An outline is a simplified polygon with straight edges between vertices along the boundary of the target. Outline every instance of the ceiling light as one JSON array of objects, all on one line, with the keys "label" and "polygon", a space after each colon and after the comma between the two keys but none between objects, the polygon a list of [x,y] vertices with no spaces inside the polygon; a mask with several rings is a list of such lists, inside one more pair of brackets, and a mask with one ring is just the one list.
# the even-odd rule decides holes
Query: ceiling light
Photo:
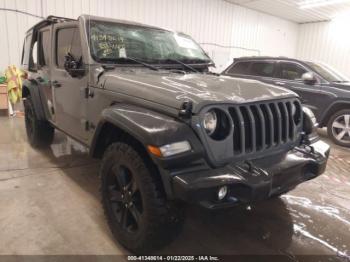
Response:
[{"label": "ceiling light", "polygon": [[350,2],[349,0],[306,0],[298,3],[300,9],[308,9],[320,7],[324,6],[337,4],[345,2]]}]

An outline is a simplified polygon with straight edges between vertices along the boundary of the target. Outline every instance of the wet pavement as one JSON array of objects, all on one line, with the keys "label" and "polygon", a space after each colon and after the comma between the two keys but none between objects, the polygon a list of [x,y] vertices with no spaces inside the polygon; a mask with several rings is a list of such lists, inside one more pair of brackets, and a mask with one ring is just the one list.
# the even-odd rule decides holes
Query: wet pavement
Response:
[{"label": "wet pavement", "polygon": [[[0,116],[0,254],[35,255],[89,255],[105,255],[128,254],[112,237],[107,225],[99,202],[98,185],[98,170],[99,162],[91,159],[86,155],[86,149],[57,131],[54,143],[49,150],[39,151],[31,148],[26,140],[23,118],[8,119]],[[187,217],[183,230],[175,241],[167,247],[154,254],[194,254],[229,255],[233,254],[256,255],[282,255],[295,262],[298,255],[331,255],[328,261],[350,261],[350,150],[333,145],[331,155],[326,173],[317,179],[305,183],[286,195],[248,207],[243,206],[219,212],[210,212],[195,206],[187,206]],[[324,137],[325,132],[321,130],[320,134]]]}]

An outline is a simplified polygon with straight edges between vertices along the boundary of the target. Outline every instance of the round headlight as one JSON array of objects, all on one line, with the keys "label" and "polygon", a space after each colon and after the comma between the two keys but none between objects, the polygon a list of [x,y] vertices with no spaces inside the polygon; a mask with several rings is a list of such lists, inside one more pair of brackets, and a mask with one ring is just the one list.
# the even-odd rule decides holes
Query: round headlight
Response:
[{"label": "round headlight", "polygon": [[213,110],[211,110],[206,113],[205,113],[203,121],[203,126],[208,135],[212,135],[215,131],[217,126],[218,120],[216,112]]}]

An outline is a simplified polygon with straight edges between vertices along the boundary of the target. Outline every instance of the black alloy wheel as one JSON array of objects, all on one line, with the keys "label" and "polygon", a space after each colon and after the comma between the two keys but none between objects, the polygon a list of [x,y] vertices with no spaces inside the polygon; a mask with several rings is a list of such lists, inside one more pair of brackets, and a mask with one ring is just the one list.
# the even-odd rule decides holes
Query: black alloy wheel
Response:
[{"label": "black alloy wheel", "polygon": [[111,208],[116,219],[120,225],[122,229],[130,233],[137,233],[142,225],[142,215],[143,209],[142,198],[141,193],[135,180],[134,177],[135,176],[129,168],[122,165],[116,164],[111,168],[109,177],[107,181],[109,190],[108,192]]},{"label": "black alloy wheel", "polygon": [[178,203],[167,201],[160,175],[156,167],[147,154],[139,144],[133,140],[127,140],[123,142],[117,142],[109,145],[104,154],[101,165],[100,173],[102,202],[107,221],[114,237],[126,248],[132,252],[138,254],[144,254],[160,248],[171,242],[178,234],[181,230],[184,219],[184,208]]}]

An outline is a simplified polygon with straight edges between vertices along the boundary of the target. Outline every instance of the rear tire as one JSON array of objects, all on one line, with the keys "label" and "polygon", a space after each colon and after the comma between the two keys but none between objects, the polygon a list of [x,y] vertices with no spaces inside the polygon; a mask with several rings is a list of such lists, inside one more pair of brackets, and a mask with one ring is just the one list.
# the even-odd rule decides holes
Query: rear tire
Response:
[{"label": "rear tire", "polygon": [[350,147],[350,111],[349,109],[345,109],[337,112],[331,117],[328,123],[327,128],[328,135],[329,137],[335,144],[346,147]]},{"label": "rear tire", "polygon": [[109,146],[105,153],[102,161],[100,173],[102,202],[107,220],[113,235],[121,244],[129,250],[137,254],[146,254],[153,250],[161,248],[173,240],[180,231],[183,221],[183,209],[179,206],[170,204],[165,198],[161,182],[155,167],[148,158],[146,153],[134,145],[123,143],[114,143]]},{"label": "rear tire", "polygon": [[31,145],[36,148],[43,148],[47,147],[52,144],[54,136],[54,129],[48,121],[39,120],[35,112],[34,108],[33,103],[30,97],[29,97],[24,100],[25,118],[25,123],[28,140]]}]

